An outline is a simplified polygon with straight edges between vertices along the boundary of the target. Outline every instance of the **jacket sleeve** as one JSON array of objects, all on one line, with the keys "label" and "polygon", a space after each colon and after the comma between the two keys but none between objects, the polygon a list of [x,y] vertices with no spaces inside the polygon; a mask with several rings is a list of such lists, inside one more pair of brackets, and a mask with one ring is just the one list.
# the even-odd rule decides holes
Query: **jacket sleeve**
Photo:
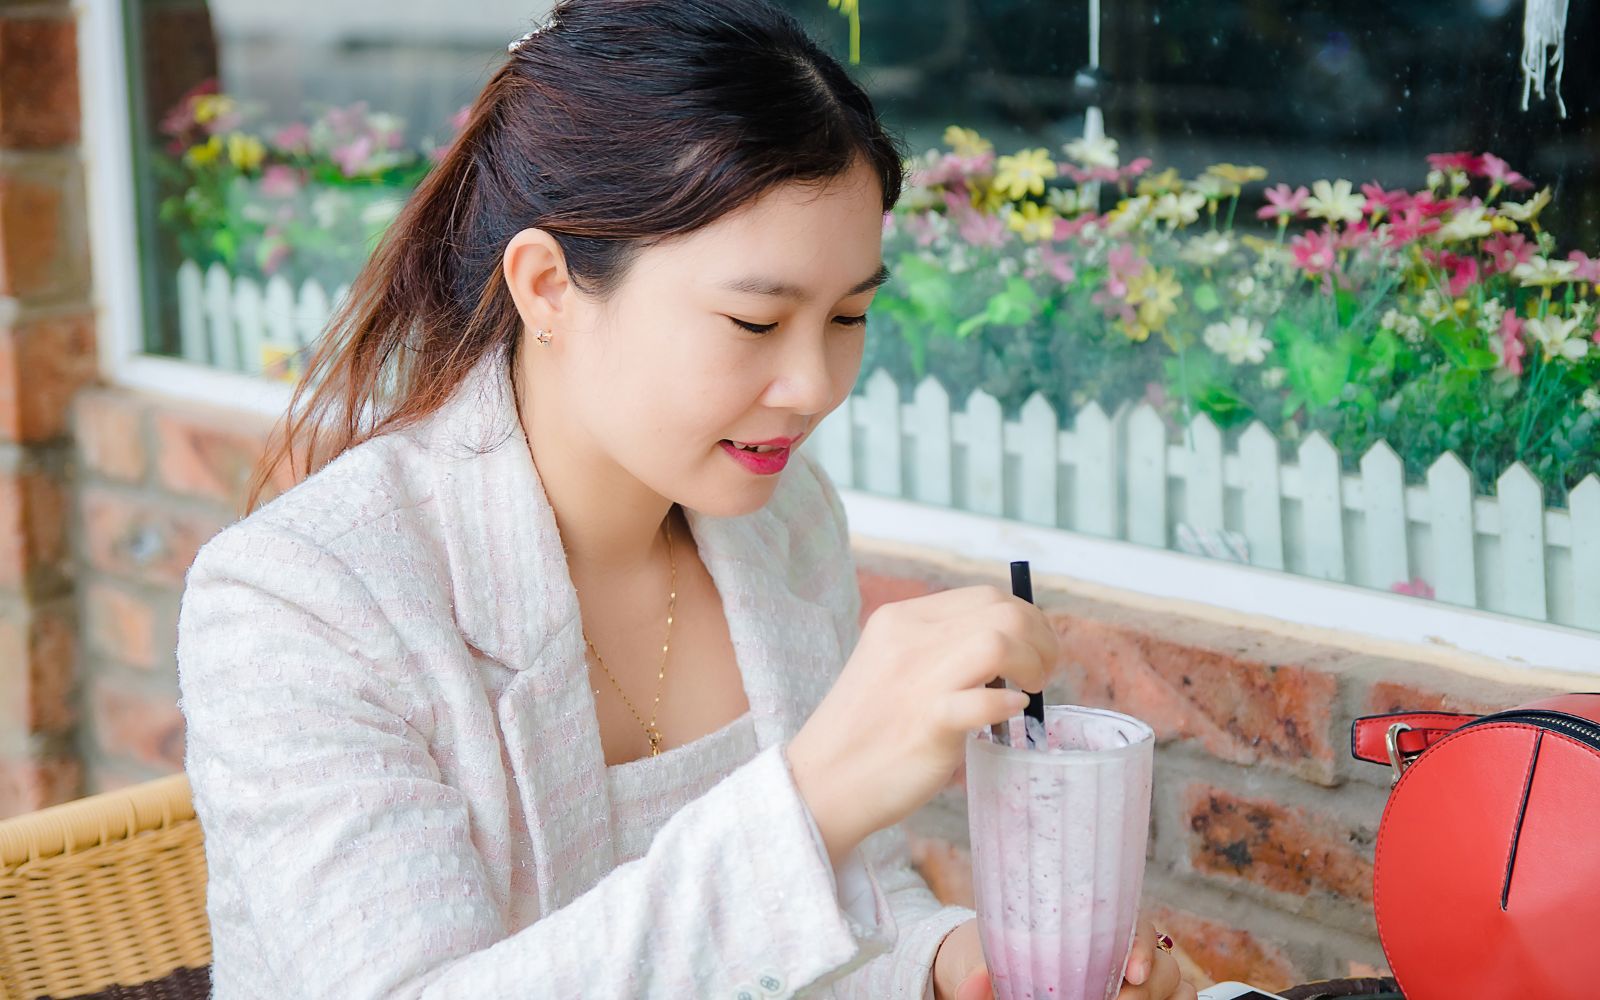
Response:
[{"label": "jacket sleeve", "polygon": [[[424,734],[433,724],[424,696],[406,689],[418,667],[360,578],[326,548],[282,526],[238,525],[209,542],[190,569],[178,621],[180,704],[188,722],[186,760],[210,871],[209,904],[244,914],[249,939],[236,945],[257,952],[274,979],[260,994],[352,1000],[387,998],[758,998],[789,995],[883,955],[896,935],[890,901],[875,878],[867,879],[864,906],[841,907],[834,872],[816,847],[814,827],[778,745],[765,750],[665,823],[645,856],[616,868],[583,895],[515,933],[509,933],[472,837],[468,801],[443,781]],[[901,907],[905,888],[892,880]]]},{"label": "jacket sleeve", "polygon": [[[852,1000],[933,1000],[931,973],[934,956],[947,933],[977,915],[970,908],[942,904],[911,864],[907,834],[900,823],[872,834],[861,844],[860,854],[888,899],[898,934],[892,950],[857,969],[843,973],[834,986],[835,996]],[[832,509],[837,545],[831,562],[839,574],[830,592],[843,656],[847,661],[859,638],[862,601],[850,544],[847,517],[836,489],[820,464],[813,464],[825,498]]]}]

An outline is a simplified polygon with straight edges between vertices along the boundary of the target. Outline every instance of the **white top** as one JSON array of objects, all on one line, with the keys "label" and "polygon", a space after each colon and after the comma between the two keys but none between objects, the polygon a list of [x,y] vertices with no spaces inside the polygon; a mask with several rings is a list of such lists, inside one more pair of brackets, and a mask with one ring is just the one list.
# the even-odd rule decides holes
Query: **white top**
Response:
[{"label": "white top", "polygon": [[748,711],[732,722],[687,744],[671,748],[654,757],[644,757],[606,768],[611,801],[612,835],[618,865],[644,856],[658,829],[681,808],[704,794],[738,767],[754,758],[759,749],[751,716]]},{"label": "white top", "polygon": [[657,796],[613,837],[612,779],[604,761],[576,594],[555,518],[520,430],[504,351],[483,358],[451,401],[417,425],[367,440],[206,543],[190,567],[178,621],[177,656],[188,774],[205,839],[215,1000],[525,1000],[535,997],[635,1000],[792,997],[905,1000],[925,995],[938,941],[973,912],[940,904],[913,868],[900,826],[876,832],[834,868],[781,752],[834,683],[859,637],[860,600],[843,506],[821,467],[802,449],[760,511],[723,519],[684,508],[699,555],[720,594],[750,716],[742,725],[615,777],[630,810]]}]

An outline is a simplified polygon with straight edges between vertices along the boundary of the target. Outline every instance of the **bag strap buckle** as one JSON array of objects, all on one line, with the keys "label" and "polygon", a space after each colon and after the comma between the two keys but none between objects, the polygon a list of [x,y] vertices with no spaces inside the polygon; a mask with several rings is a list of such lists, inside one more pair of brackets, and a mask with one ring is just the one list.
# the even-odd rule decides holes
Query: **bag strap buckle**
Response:
[{"label": "bag strap buckle", "polygon": [[1391,788],[1397,785],[1406,767],[1418,754],[1407,754],[1401,751],[1398,745],[1399,734],[1412,730],[1412,726],[1404,722],[1395,722],[1388,727],[1385,737],[1385,743],[1392,771]]}]

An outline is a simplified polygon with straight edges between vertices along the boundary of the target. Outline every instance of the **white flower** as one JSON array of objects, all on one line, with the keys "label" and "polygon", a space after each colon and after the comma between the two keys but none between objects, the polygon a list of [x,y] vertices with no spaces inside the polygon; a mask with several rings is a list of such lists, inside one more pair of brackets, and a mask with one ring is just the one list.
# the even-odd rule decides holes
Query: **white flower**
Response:
[{"label": "white flower", "polygon": [[1178,256],[1183,260],[1201,267],[1208,267],[1215,264],[1227,256],[1232,248],[1231,237],[1225,233],[1207,233],[1188,240]]},{"label": "white flower", "polygon": [[1497,299],[1490,298],[1484,301],[1480,308],[1480,317],[1479,328],[1492,335],[1498,335],[1506,307]]},{"label": "white flower", "polygon": [[998,261],[996,265],[996,270],[1001,276],[1008,277],[1015,275],[1019,268],[1019,263],[1015,258],[1005,257]]},{"label": "white flower", "polygon": [[1586,301],[1579,301],[1572,304],[1569,314],[1576,320],[1580,327],[1587,327],[1595,308],[1592,302]]},{"label": "white flower", "polygon": [[1086,137],[1063,144],[1063,151],[1071,158],[1085,166],[1114,168],[1119,166],[1118,141],[1107,137],[1091,138]]},{"label": "white flower", "polygon": [[1428,172],[1426,176],[1426,184],[1429,189],[1436,189],[1444,185],[1446,178],[1444,172],[1437,169],[1433,169]]},{"label": "white flower", "polygon": [[1600,412],[1600,388],[1590,386],[1582,395],[1580,399],[1581,406],[1586,410],[1592,412]]},{"label": "white flower", "polygon": [[1536,219],[1541,210],[1551,202],[1551,192],[1548,187],[1540,191],[1528,201],[1523,203],[1502,203],[1499,207],[1499,213],[1519,222],[1530,222]]},{"label": "white flower", "polygon": [[1200,194],[1208,200],[1220,200],[1231,197],[1239,193],[1240,187],[1237,183],[1231,182],[1213,174],[1205,174],[1191,182],[1190,188]]},{"label": "white flower", "polygon": [[1546,359],[1560,357],[1570,361],[1576,361],[1585,357],[1591,344],[1581,336],[1574,336],[1578,328],[1576,319],[1551,316],[1529,318],[1526,323],[1525,331],[1529,337],[1540,345]]},{"label": "white flower", "polygon": [[1252,274],[1246,272],[1238,275],[1233,281],[1231,287],[1235,296],[1241,300],[1249,299],[1254,293],[1256,289],[1256,280]]},{"label": "white flower", "polygon": [[1486,208],[1480,204],[1472,204],[1461,209],[1442,225],[1438,232],[1439,240],[1447,242],[1456,242],[1489,235],[1492,230],[1491,224],[1486,217]]},{"label": "white flower", "polygon": [[1550,286],[1571,281],[1577,269],[1577,263],[1573,261],[1552,260],[1545,257],[1534,257],[1525,263],[1517,264],[1511,272],[1523,287],[1536,286]]},{"label": "white flower", "polygon": [[1141,195],[1133,198],[1126,199],[1115,209],[1107,215],[1106,232],[1113,236],[1123,236],[1130,232],[1143,222],[1152,204],[1152,197],[1145,195]]},{"label": "white flower", "polygon": [[1175,226],[1191,224],[1199,219],[1199,210],[1205,206],[1206,202],[1204,195],[1195,192],[1165,193],[1155,204],[1152,214],[1153,218]]},{"label": "white flower", "polygon": [[1081,207],[1078,192],[1071,188],[1050,188],[1046,194],[1047,204],[1059,214],[1063,216],[1071,216],[1077,214]]},{"label": "white flower", "polygon": [[1321,218],[1331,222],[1356,222],[1362,218],[1366,196],[1354,193],[1351,181],[1341,179],[1331,184],[1326,179],[1313,182],[1313,195],[1304,203],[1307,215],[1314,218]]},{"label": "white flower", "polygon": [[1392,308],[1387,310],[1380,320],[1380,328],[1386,330],[1396,330],[1402,315],[1397,309]]},{"label": "white flower", "polygon": [[1263,386],[1270,389],[1280,387],[1288,374],[1286,368],[1274,366],[1267,368],[1262,371],[1261,379]]},{"label": "white flower", "polygon": [[1258,364],[1264,361],[1273,344],[1263,336],[1263,324],[1259,321],[1236,315],[1225,323],[1220,322],[1209,325],[1204,332],[1205,343],[1213,352],[1225,355],[1232,364]]},{"label": "white flower", "polygon": [[1418,312],[1431,323],[1438,322],[1454,314],[1453,306],[1435,289],[1430,288],[1426,290],[1418,304]]}]

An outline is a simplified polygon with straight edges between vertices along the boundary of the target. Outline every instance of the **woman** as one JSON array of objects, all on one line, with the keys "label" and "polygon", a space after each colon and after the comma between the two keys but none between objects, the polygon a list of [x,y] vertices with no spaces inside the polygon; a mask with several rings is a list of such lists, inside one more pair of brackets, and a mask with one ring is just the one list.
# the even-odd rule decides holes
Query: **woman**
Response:
[{"label": "woman", "polygon": [[[468,124],[386,234],[297,389],[284,434],[251,485],[254,509],[269,474],[303,445],[310,477],[218,535],[196,557],[180,611],[178,651],[189,773],[206,837],[216,997],[906,997],[967,998],[990,993],[971,910],[940,906],[908,863],[899,821],[950,780],[967,730],[1016,714],[1025,696],[983,686],[994,675],[1039,691],[1059,656],[1054,634],[1039,610],[992,587],[969,587],[883,607],[862,629],[844,512],[828,479],[798,445],[852,388],[861,362],[864,314],[883,275],[880,222],[901,191],[900,156],[861,89],[782,12],[750,0],[567,0],[549,25],[520,39],[473,106]],[[1124,998],[1194,996],[1142,926]]]}]

